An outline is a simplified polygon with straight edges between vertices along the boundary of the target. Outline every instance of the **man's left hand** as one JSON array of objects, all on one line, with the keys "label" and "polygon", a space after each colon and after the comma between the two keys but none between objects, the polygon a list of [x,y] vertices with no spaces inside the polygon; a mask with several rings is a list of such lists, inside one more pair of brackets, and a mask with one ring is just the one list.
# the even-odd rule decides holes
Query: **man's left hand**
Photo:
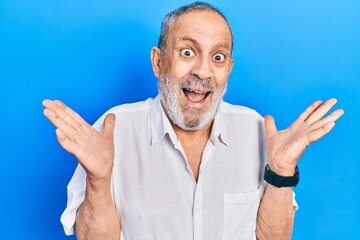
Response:
[{"label": "man's left hand", "polygon": [[266,139],[268,162],[270,169],[279,175],[284,176],[290,176],[294,175],[295,166],[306,149],[311,143],[316,141],[331,131],[331,130],[335,125],[335,121],[343,115],[344,111],[341,109],[336,110],[326,117],[323,118],[337,102],[336,98],[332,98],[323,103],[319,100],[311,104],[287,129],[280,131],[277,130],[274,118],[269,115],[265,117],[265,125]]}]

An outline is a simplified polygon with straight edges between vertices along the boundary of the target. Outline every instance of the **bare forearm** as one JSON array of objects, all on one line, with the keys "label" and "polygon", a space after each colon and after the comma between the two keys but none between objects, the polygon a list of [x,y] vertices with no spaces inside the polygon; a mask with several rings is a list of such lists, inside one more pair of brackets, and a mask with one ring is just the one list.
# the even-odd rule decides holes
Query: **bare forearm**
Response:
[{"label": "bare forearm", "polygon": [[112,200],[110,189],[110,180],[106,180],[99,182],[94,183],[88,180],[87,179],[87,183],[85,199],[81,207],[78,211],[76,219],[76,234],[78,239],[81,240],[85,239],[88,240],[95,240],[99,239],[104,240],[120,240],[120,221],[116,210]]},{"label": "bare forearm", "polygon": [[257,226],[256,231],[257,239],[262,240],[264,239],[269,240],[284,240],[291,239],[292,229],[293,231],[294,213],[294,207],[292,201],[293,197],[292,192],[292,188],[288,187],[282,188],[278,188],[272,185],[268,185],[260,205],[257,218]]}]

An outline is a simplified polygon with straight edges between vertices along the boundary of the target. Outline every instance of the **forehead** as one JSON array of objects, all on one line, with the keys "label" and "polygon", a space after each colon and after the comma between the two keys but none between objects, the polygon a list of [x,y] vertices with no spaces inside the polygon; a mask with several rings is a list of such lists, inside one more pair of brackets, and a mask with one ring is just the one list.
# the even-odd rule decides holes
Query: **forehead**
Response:
[{"label": "forehead", "polygon": [[207,10],[201,10],[199,11],[193,11],[182,15],[176,18],[174,22],[171,26],[168,33],[168,40],[177,42],[179,40],[185,37],[189,37],[195,39],[201,43],[213,45],[215,44],[224,43],[230,47],[231,45],[231,35],[230,30],[226,22],[221,15],[213,11]]}]

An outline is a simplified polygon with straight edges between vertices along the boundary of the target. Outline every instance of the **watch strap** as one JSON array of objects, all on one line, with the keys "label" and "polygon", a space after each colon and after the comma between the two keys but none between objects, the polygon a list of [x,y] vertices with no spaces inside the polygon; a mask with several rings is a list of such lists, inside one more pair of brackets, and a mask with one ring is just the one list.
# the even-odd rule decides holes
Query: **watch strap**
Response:
[{"label": "watch strap", "polygon": [[281,176],[272,171],[268,165],[266,165],[264,173],[264,180],[270,184],[280,188],[281,187],[296,187],[300,179],[299,170],[297,166],[295,168],[295,172],[293,176]]}]

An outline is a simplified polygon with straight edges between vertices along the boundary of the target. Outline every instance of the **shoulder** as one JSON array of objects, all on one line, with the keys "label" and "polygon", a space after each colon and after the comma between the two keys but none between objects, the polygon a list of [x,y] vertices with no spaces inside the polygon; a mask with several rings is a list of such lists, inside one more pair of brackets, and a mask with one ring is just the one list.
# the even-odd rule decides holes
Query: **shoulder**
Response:
[{"label": "shoulder", "polygon": [[254,146],[261,146],[265,138],[264,125],[264,120],[262,116],[255,110],[248,107],[237,105],[230,104],[226,102],[222,102],[219,111],[220,115],[220,119],[223,119],[224,126],[223,129],[226,129],[226,134],[229,140],[235,143],[233,146],[247,146],[248,149],[253,149]]},{"label": "shoulder", "polygon": [[248,107],[243,106],[239,105],[234,105],[223,101],[220,106],[219,112],[226,117],[231,117],[250,118],[255,119],[259,121],[263,121],[263,117],[255,110]]},{"label": "shoulder", "polygon": [[93,125],[94,128],[99,130],[102,128],[103,122],[105,118],[108,114],[115,114],[116,118],[116,122],[120,121],[123,122],[138,122],[140,121],[148,116],[154,104],[154,99],[150,98],[146,99],[148,100],[138,102],[123,104],[116,106],[115,106],[111,108],[102,115]]},{"label": "shoulder", "polygon": [[150,111],[154,103],[154,99],[150,98],[146,99],[148,100],[138,102],[123,104],[116,106],[108,110],[105,114],[105,115],[111,113],[115,114],[116,115],[124,113],[142,113],[145,111]]}]

